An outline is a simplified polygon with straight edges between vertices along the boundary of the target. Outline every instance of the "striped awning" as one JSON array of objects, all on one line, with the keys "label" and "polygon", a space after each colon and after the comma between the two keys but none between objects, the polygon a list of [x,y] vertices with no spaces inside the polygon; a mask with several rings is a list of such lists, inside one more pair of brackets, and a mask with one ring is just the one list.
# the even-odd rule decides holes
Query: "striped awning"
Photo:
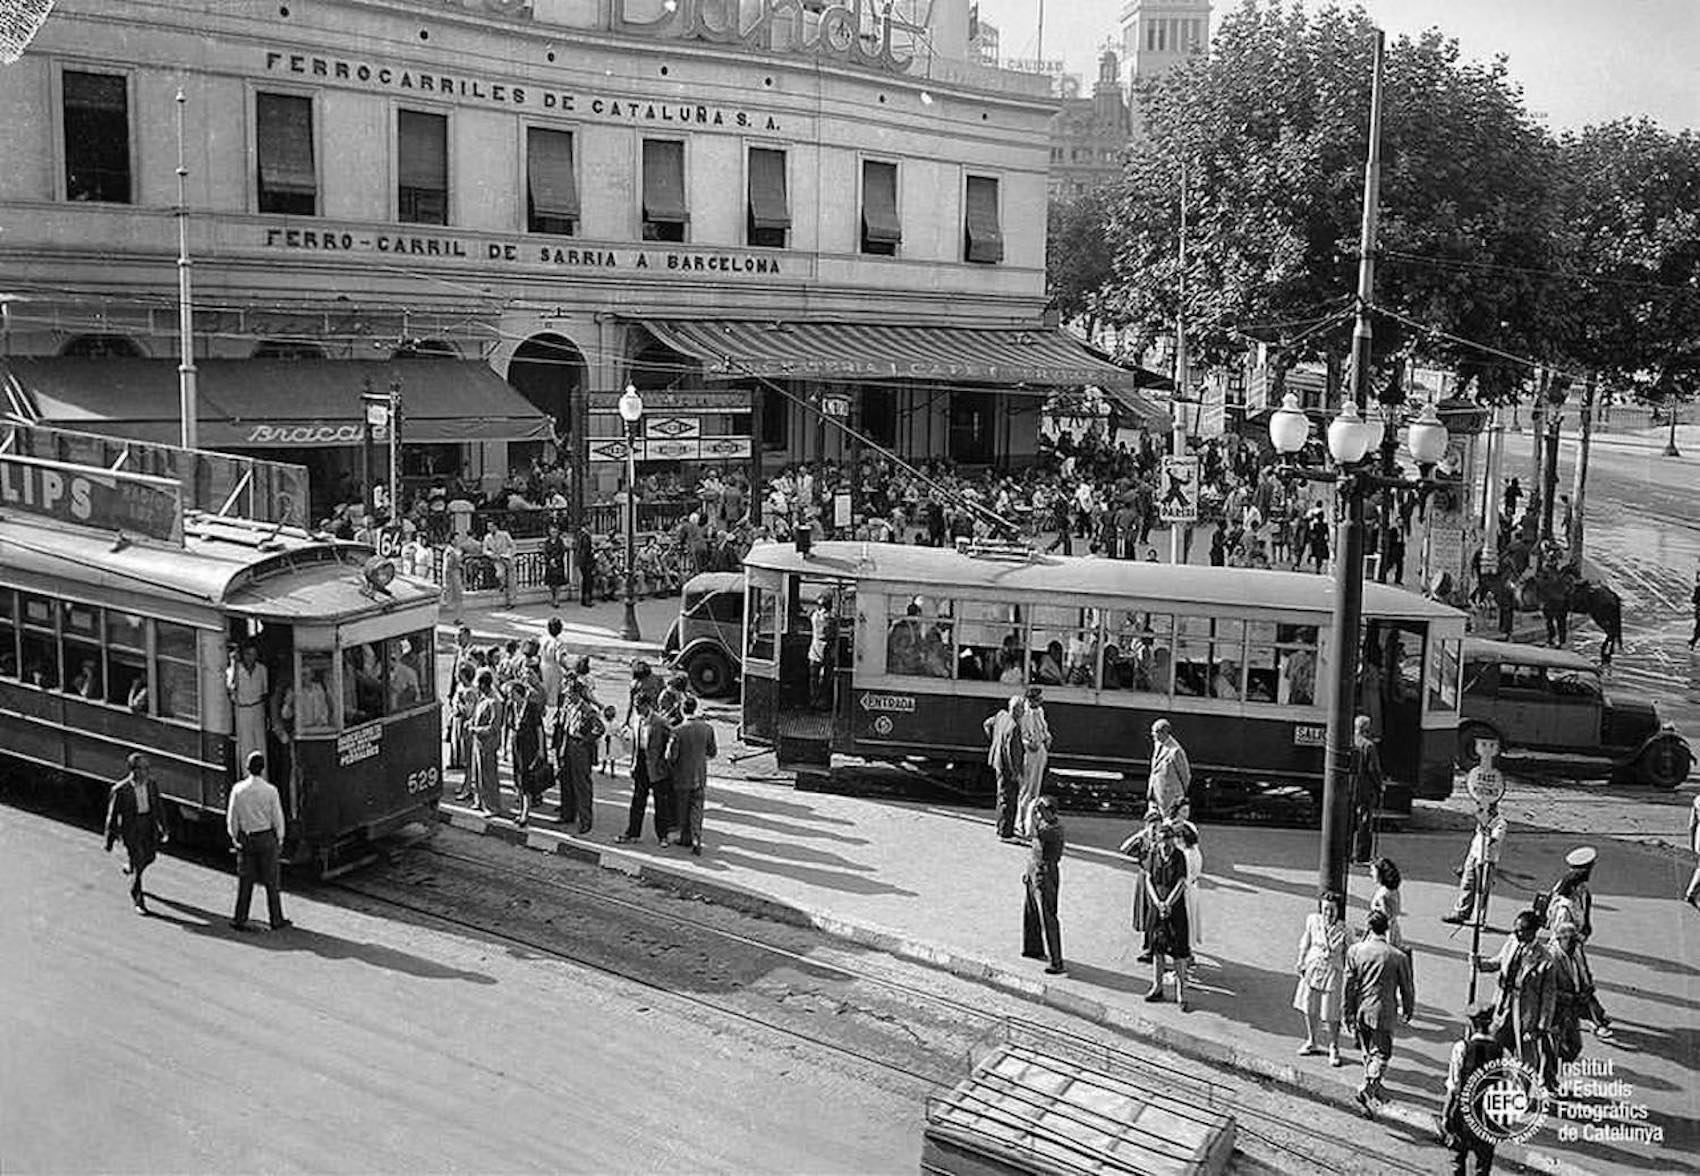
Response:
[{"label": "striped awning", "polygon": [[1153,373],[1116,364],[1060,331],[820,322],[641,319],[642,325],[667,347],[701,361],[706,379],[733,380],[757,377],[843,381],[910,380],[1042,388],[1075,385],[1128,388],[1154,386],[1164,381]]}]

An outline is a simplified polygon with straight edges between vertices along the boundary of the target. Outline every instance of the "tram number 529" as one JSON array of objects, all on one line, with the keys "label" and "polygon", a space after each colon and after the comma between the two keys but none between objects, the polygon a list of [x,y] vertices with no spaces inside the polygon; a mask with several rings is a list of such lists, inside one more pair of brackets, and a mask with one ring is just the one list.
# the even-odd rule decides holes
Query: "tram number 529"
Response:
[{"label": "tram number 529", "polygon": [[407,789],[410,794],[428,791],[436,787],[439,781],[439,768],[432,767],[409,774],[407,778]]}]

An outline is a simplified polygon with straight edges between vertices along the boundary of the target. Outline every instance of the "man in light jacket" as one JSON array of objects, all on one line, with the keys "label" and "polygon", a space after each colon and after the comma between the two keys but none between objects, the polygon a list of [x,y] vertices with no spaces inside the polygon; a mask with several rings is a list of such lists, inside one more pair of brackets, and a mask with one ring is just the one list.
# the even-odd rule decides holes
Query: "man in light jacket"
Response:
[{"label": "man in light jacket", "polygon": [[1408,1024],[1414,1012],[1414,988],[1409,957],[1387,941],[1388,919],[1385,912],[1372,909],[1367,918],[1368,935],[1347,950],[1343,1011],[1346,1020],[1352,1027],[1364,1060],[1364,1081],[1355,1094],[1366,1115],[1373,1118],[1376,1104],[1386,1101],[1383,1079],[1393,1051],[1395,1025],[1401,1021]]},{"label": "man in light jacket", "polygon": [[995,712],[985,720],[983,727],[990,741],[987,762],[995,773],[997,793],[997,836],[1006,841],[1015,841],[1017,797],[1023,781],[1025,748],[1019,727],[1025,704],[1020,696],[1011,696],[1006,707]]},{"label": "man in light jacket", "polygon": [[1184,749],[1173,735],[1170,722],[1166,718],[1156,720],[1151,727],[1153,750],[1148,781],[1148,808],[1166,820],[1176,815],[1180,805],[1187,797],[1191,782],[1190,762]]}]

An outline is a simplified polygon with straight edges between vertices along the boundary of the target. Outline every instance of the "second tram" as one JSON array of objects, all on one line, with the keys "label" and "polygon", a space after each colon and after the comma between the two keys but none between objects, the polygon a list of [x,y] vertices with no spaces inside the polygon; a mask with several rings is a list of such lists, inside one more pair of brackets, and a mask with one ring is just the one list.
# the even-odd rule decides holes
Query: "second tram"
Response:
[{"label": "second tram", "polygon": [[[789,545],[760,544],[746,557],[743,735],[749,743],[776,747],[782,768],[828,772],[835,754],[889,762],[925,762],[935,774],[989,789],[982,724],[990,713],[1033,685],[1043,688],[1054,770],[1107,780],[1110,791],[1143,794],[1150,753],[1149,725],[1168,716],[1193,765],[1194,793],[1209,802],[1302,789],[1313,813],[1322,787],[1329,685],[1338,653],[1326,644],[1333,592],[1330,578],[1300,573],[1040,556],[1014,549],[963,550],[826,541],[804,555]],[[1357,677],[1358,704],[1379,739],[1391,808],[1407,808],[1412,797],[1443,799],[1453,790],[1464,613],[1400,589],[1366,582]],[[810,690],[811,609],[824,593],[835,616],[829,691]]]}]

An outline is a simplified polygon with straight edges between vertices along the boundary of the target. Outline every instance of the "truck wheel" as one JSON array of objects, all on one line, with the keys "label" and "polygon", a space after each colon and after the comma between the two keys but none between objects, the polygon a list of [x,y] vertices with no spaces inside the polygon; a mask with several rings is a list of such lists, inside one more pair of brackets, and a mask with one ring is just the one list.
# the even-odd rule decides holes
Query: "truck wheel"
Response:
[{"label": "truck wheel", "polygon": [[1461,770],[1468,770],[1477,766],[1479,759],[1475,746],[1477,738],[1499,739],[1498,733],[1490,726],[1484,723],[1469,721],[1461,724],[1458,730],[1458,745],[1455,762]]},{"label": "truck wheel", "polygon": [[1636,761],[1636,773],[1639,780],[1655,788],[1668,791],[1677,788],[1687,779],[1692,767],[1692,754],[1677,738],[1658,738],[1644,750]]},{"label": "truck wheel", "polygon": [[721,698],[729,695],[732,690],[733,677],[729,660],[721,650],[709,648],[698,651],[690,657],[685,668],[692,690],[702,698]]}]

